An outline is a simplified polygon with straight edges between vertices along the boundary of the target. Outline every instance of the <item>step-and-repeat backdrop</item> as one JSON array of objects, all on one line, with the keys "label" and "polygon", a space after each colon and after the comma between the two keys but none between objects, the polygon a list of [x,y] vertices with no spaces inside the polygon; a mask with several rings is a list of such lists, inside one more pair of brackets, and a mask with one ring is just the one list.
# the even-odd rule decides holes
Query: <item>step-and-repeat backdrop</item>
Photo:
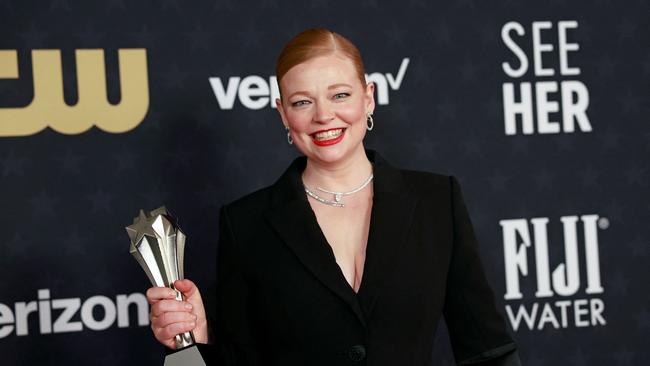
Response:
[{"label": "step-and-repeat backdrop", "polygon": [[[219,206],[275,181],[298,152],[286,142],[286,134],[273,102],[278,95],[274,67],[281,46],[300,30],[318,25],[330,28],[353,40],[363,53],[368,79],[376,84],[375,128],[366,136],[365,145],[378,151],[395,166],[458,175],[480,243],[482,255],[499,307],[520,347],[524,365],[637,365],[649,360],[647,337],[650,332],[649,257],[650,224],[650,7],[648,1],[496,1],[304,1],[81,1],[54,0],[50,1],[0,1],[0,350],[3,365],[120,365],[161,364],[163,353],[150,332],[146,299],[147,277],[129,253],[129,239],[124,229],[141,208],[152,209],[165,203],[187,234],[186,275],[205,289],[215,280]],[[443,365],[454,364],[445,328],[441,327],[432,355]]]}]

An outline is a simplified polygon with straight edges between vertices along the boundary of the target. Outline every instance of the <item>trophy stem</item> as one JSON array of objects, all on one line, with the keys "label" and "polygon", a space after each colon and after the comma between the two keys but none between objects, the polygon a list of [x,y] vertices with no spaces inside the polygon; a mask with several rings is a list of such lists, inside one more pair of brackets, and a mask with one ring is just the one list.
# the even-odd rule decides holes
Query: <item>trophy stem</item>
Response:
[{"label": "trophy stem", "polygon": [[[195,340],[192,332],[187,332],[180,334],[176,335],[175,338],[176,349],[184,348],[195,344]],[[174,285],[170,283],[170,287],[174,290],[176,294],[176,300],[183,301],[183,296],[181,292],[175,289]]]}]

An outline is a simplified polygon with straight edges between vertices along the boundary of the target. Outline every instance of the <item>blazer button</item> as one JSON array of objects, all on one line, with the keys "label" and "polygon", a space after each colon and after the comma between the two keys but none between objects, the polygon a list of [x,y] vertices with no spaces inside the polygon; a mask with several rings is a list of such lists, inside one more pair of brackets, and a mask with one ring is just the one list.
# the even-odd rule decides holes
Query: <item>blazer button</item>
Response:
[{"label": "blazer button", "polygon": [[364,359],[366,355],[366,351],[364,345],[358,344],[360,345],[354,345],[349,348],[347,354],[349,359],[356,362],[360,361]]}]

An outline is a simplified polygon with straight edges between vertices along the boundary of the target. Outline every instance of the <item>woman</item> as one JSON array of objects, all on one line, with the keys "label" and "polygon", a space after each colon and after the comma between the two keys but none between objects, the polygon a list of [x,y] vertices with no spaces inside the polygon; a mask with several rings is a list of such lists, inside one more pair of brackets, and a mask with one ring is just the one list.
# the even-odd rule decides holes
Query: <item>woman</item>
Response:
[{"label": "woman", "polygon": [[217,296],[214,315],[207,318],[200,292],[190,280],[177,281],[176,288],[184,293],[186,301],[178,302],[169,288],[150,288],[146,294],[152,306],[151,323],[156,339],[171,349],[174,335],[192,330],[198,342],[216,344],[222,365],[341,365],[350,363],[373,365],[430,365],[434,338],[440,316],[444,314],[458,364],[519,365],[515,344],[508,335],[483,272],[472,228],[456,177],[394,168],[380,154],[363,146],[364,133],[373,128],[374,84],[365,82],[363,64],[357,48],[342,36],[324,29],[310,29],[299,34],[286,45],[279,58],[276,69],[281,98],[275,101],[289,141],[305,155],[294,160],[277,182],[221,208],[217,290],[208,292]]}]

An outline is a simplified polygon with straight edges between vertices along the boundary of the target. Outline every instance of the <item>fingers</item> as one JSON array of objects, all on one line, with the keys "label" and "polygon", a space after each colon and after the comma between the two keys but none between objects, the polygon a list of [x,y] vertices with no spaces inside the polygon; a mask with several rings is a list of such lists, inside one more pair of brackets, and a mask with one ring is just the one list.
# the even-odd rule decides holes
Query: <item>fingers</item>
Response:
[{"label": "fingers", "polygon": [[187,323],[196,322],[198,317],[194,314],[186,312],[165,312],[158,316],[152,316],[151,322],[153,327],[158,328],[163,328],[170,325],[174,323],[178,323],[185,322]]},{"label": "fingers", "polygon": [[146,297],[148,301],[151,305],[161,300],[168,299],[175,299],[175,293],[172,289],[165,287],[150,287],[146,292]]},{"label": "fingers", "polygon": [[160,317],[163,313],[168,312],[185,312],[190,313],[193,309],[193,305],[186,301],[180,301],[173,299],[164,299],[166,300],[161,300],[153,304],[151,308],[151,313],[153,317]]},{"label": "fingers", "polygon": [[[170,343],[173,343],[173,339],[176,335],[191,331],[196,327],[196,323],[193,321],[186,321],[182,322],[178,322],[172,323],[164,327],[151,327],[157,340],[166,345]],[[175,348],[174,346],[169,348]]]}]

